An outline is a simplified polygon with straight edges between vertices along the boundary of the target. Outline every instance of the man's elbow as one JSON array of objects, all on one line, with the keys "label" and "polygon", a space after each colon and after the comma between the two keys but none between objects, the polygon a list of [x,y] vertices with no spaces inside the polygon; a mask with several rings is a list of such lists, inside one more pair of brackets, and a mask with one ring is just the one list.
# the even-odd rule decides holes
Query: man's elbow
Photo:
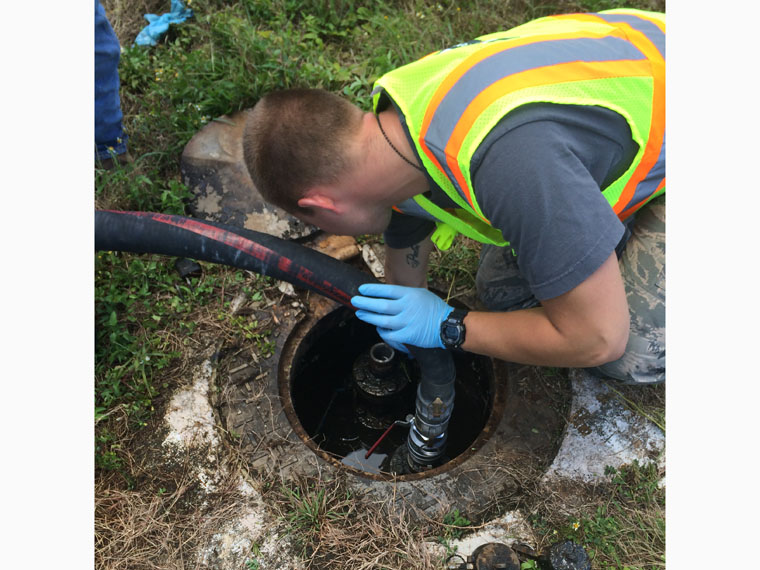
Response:
[{"label": "man's elbow", "polygon": [[622,357],[625,352],[629,335],[629,328],[627,323],[627,325],[604,331],[600,331],[590,355],[591,363],[586,366],[599,366],[617,360]]}]

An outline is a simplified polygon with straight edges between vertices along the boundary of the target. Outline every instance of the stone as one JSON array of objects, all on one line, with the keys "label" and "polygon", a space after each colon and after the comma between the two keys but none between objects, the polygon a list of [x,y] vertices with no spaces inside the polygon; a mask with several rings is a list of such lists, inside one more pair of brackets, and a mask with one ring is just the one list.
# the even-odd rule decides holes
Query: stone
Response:
[{"label": "stone", "polygon": [[246,111],[241,111],[229,116],[223,116],[208,123],[188,142],[183,151],[180,165],[183,183],[189,188],[193,196],[188,207],[189,212],[196,218],[223,223],[264,233],[285,239],[296,239],[310,236],[319,231],[317,227],[306,224],[279,208],[267,203],[255,187],[243,160],[242,135],[245,123]]}]

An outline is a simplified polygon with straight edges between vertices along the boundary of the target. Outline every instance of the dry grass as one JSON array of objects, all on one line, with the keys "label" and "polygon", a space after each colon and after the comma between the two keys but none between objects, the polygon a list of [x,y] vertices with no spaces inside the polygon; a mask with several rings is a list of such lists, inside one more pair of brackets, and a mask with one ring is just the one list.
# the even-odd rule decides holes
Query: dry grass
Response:
[{"label": "dry grass", "polygon": [[138,34],[148,23],[144,18],[144,14],[161,14],[169,11],[170,5],[169,0],[100,0],[107,16],[121,44],[125,46],[132,44]]},{"label": "dry grass", "polygon": [[440,568],[440,563],[425,546],[426,530],[423,526],[412,522],[405,512],[397,512],[388,507],[394,502],[368,504],[350,492],[343,477],[330,481],[316,478],[302,479],[286,486],[279,485],[266,499],[271,502],[281,518],[288,521],[296,545],[308,568],[319,569],[349,568],[353,570],[367,570],[381,568],[389,570],[426,569]]},{"label": "dry grass", "polygon": [[666,388],[665,384],[649,385],[639,386],[614,383],[608,383],[616,398],[627,408],[637,414],[646,418],[659,427],[664,432],[666,428],[665,405]]},{"label": "dry grass", "polygon": [[[185,472],[173,481],[155,479],[144,482],[139,489],[116,488],[107,478],[96,477],[95,488],[95,568],[105,570],[180,569],[199,568],[198,553],[223,522],[233,517],[239,508],[238,494],[231,482],[201,503],[196,501],[197,483]],[[160,477],[166,477],[168,473],[160,473]]]}]

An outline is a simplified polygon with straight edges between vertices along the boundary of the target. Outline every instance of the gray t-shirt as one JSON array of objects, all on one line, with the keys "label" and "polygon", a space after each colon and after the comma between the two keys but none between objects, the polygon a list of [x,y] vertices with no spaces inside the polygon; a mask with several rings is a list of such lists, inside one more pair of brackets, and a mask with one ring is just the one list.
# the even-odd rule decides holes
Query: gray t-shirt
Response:
[{"label": "gray t-shirt", "polygon": [[[535,103],[518,108],[502,120],[486,137],[474,155],[471,164],[473,188],[480,207],[493,226],[499,228],[517,256],[518,266],[537,299],[549,299],[569,291],[594,273],[616,248],[621,249],[628,233],[600,191],[627,169],[639,147],[632,139],[629,126],[619,114],[602,107]],[[435,227],[431,221],[394,212],[384,236],[387,246],[394,248],[404,248],[423,240]],[[442,207],[454,207],[453,203],[429,177],[431,200]]]}]

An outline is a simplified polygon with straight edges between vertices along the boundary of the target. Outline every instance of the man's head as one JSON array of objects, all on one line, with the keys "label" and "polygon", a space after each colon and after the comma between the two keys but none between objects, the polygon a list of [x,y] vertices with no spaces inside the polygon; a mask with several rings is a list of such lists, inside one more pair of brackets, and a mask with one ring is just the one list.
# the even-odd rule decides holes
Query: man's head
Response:
[{"label": "man's head", "polygon": [[309,189],[316,186],[332,184],[355,167],[359,158],[354,142],[361,127],[363,113],[360,109],[334,94],[319,89],[294,89],[266,94],[255,106],[248,116],[243,136],[244,159],[254,184],[266,200],[297,216],[311,216],[314,209],[297,204]]}]

